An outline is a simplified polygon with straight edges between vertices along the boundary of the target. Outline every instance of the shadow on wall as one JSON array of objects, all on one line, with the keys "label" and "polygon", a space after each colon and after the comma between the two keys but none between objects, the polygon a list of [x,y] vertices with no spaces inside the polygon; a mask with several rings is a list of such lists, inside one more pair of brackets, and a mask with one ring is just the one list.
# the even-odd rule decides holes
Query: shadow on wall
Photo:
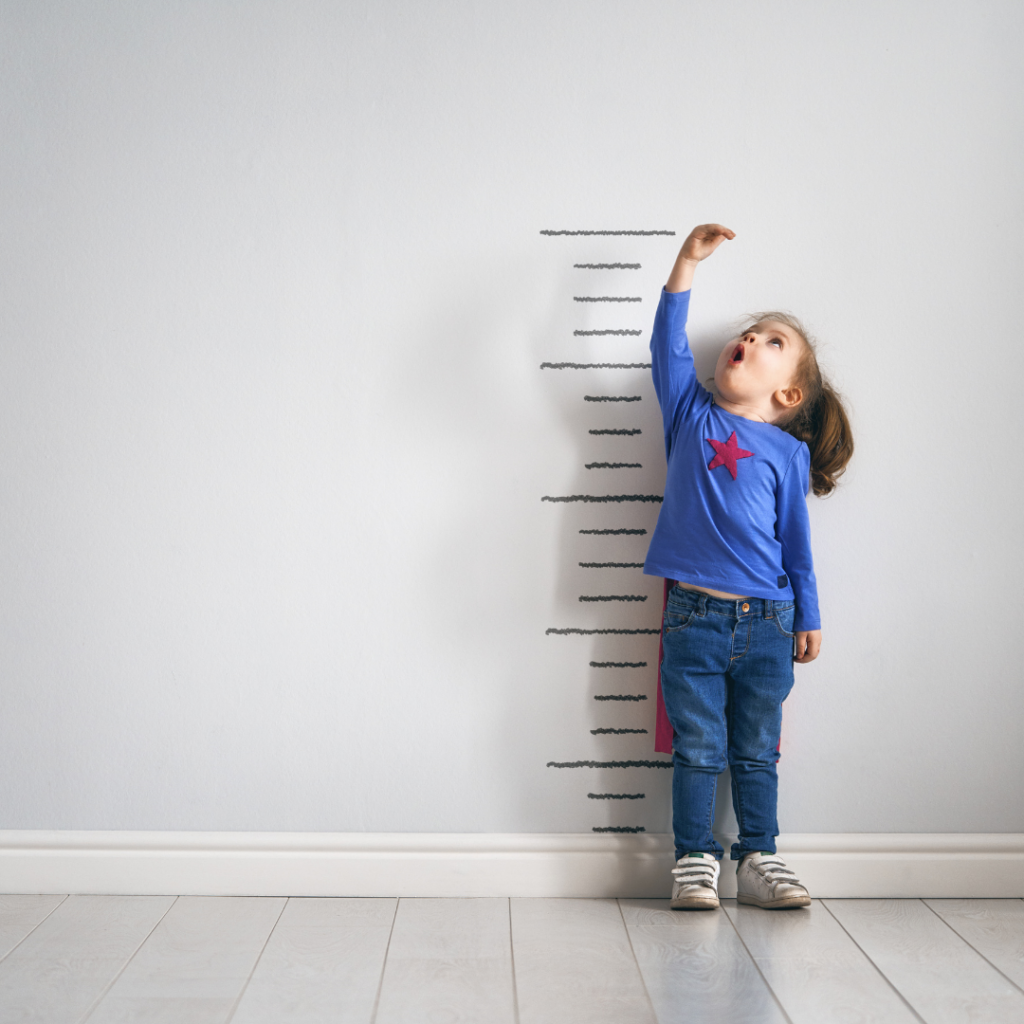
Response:
[{"label": "shadow on wall", "polygon": [[[406,344],[393,370],[395,402],[401,413],[399,446],[426,486],[407,497],[409,536],[405,585],[419,585],[415,611],[419,635],[430,639],[417,656],[424,683],[395,713],[405,718],[419,769],[410,784],[429,800],[429,829],[441,831],[556,831],[557,812],[543,807],[545,795],[536,782],[551,744],[541,737],[553,716],[538,717],[540,702],[551,689],[545,663],[547,616],[538,598],[547,556],[541,544],[538,482],[544,475],[538,448],[556,444],[538,413],[539,371],[529,342],[547,311],[544,297],[550,278],[534,261],[512,257],[500,263],[485,254],[448,268],[446,278],[458,283],[458,289],[417,308],[418,319],[410,325],[420,340],[413,350]],[[450,797],[450,808],[472,807],[470,821],[450,816],[445,799],[463,788],[476,796]]]}]

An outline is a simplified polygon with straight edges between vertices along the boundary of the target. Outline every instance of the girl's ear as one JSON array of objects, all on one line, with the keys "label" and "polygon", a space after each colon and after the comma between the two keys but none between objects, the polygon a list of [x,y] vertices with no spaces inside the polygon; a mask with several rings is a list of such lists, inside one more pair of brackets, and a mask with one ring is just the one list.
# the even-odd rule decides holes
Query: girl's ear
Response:
[{"label": "girl's ear", "polygon": [[794,409],[802,402],[803,398],[802,389],[795,385],[785,389],[779,389],[774,393],[773,398],[786,410]]}]

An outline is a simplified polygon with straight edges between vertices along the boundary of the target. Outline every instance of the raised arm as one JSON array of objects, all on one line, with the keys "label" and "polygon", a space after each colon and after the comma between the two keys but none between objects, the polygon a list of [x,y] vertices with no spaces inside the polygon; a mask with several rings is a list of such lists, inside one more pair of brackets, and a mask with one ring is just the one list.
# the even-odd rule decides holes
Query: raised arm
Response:
[{"label": "raised arm", "polygon": [[735,238],[735,234],[731,229],[719,224],[704,224],[694,228],[686,239],[678,255],[674,266],[664,289],[670,293],[687,291],[691,287],[694,270],[698,263],[712,254],[722,241]]}]

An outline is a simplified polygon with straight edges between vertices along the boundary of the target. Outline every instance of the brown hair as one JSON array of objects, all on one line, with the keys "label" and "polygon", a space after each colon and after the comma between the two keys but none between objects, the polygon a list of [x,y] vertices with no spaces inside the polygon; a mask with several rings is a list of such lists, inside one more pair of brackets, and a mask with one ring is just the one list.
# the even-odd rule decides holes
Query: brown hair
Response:
[{"label": "brown hair", "polygon": [[793,384],[801,389],[803,397],[795,412],[777,425],[808,445],[810,451],[812,488],[815,495],[826,496],[834,490],[853,454],[854,446],[849,420],[840,395],[822,374],[818,364],[815,342],[799,320],[790,314],[776,311],[769,311],[750,315],[747,320],[747,328],[766,321],[776,321],[792,329],[805,343]]}]

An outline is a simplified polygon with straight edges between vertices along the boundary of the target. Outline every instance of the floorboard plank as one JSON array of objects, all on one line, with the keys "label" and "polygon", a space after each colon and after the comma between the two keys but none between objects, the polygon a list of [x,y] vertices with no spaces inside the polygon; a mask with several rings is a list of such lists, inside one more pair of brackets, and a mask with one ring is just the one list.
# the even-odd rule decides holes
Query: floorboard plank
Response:
[{"label": "floorboard plank", "polygon": [[514,1004],[508,900],[501,898],[456,899],[404,898],[399,901],[382,980],[376,1024],[409,1024],[413,1022],[479,1022],[483,1024],[514,1024]]},{"label": "floorboard plank", "polygon": [[144,1021],[148,1024],[222,1024],[231,1011],[286,901],[281,897],[244,897],[180,896],[88,1018],[89,1024],[125,1024]]},{"label": "floorboard plank", "polygon": [[900,1024],[914,1024],[918,1019],[826,908],[817,900],[809,908],[769,911],[728,900],[722,902],[739,934],[793,1024]]},{"label": "floorboard plank", "polygon": [[633,900],[621,899],[620,904],[637,961],[660,1024],[692,1024],[695,1020],[713,1024],[785,1024],[785,1018],[760,973],[724,912],[683,912],[670,910],[668,899]]},{"label": "floorboard plank", "polygon": [[42,1021],[53,1024],[78,1021],[117,975],[174,902],[171,896],[100,896],[80,895],[67,897],[0,965],[0,1001],[5,1021]]},{"label": "floorboard plank", "polygon": [[1019,987],[1024,988],[1024,899],[925,899],[925,903],[933,910],[968,943]]},{"label": "floorboard plank", "polygon": [[0,895],[0,961],[4,958],[38,926],[67,896],[61,895]]},{"label": "floorboard plank", "polygon": [[343,1024],[369,1024],[377,994],[397,903],[397,899],[291,898],[264,952],[230,1024],[320,1024],[327,1021]]},{"label": "floorboard plank", "polygon": [[655,1024],[655,1017],[616,900],[537,898],[518,898],[511,901],[513,943],[520,1024]]},{"label": "floorboard plank", "polygon": [[1024,1019],[1024,995],[1002,976],[962,939],[950,929],[919,899],[827,899],[822,901],[875,964],[928,1024],[1003,1024]]}]

